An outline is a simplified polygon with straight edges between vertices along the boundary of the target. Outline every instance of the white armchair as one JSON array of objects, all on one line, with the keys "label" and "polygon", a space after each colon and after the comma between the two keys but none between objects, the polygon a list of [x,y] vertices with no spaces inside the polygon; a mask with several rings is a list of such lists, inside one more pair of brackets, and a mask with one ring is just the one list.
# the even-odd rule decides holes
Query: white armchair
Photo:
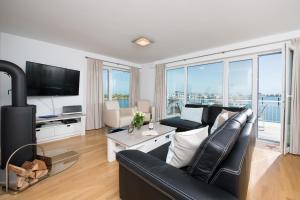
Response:
[{"label": "white armchair", "polygon": [[119,103],[118,101],[106,101],[104,102],[103,115],[103,121],[106,126],[113,128],[119,128],[124,127],[130,125],[133,119],[134,108],[120,108]]},{"label": "white armchair", "polygon": [[150,122],[153,119],[155,119],[155,110],[154,106],[151,106],[150,101],[146,100],[140,100],[138,101],[137,102],[137,108],[136,108],[137,110],[142,112],[145,113],[145,120],[146,122]]}]

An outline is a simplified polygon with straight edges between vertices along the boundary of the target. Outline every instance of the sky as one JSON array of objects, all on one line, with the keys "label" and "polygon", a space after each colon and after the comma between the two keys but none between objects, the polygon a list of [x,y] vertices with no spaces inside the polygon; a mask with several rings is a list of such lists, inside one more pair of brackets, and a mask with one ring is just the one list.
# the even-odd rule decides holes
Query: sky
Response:
[{"label": "sky", "polygon": [[[117,70],[111,70],[112,74],[112,95],[117,94],[123,94],[128,95],[129,93],[130,77],[130,73],[128,72]],[[103,84],[104,94],[108,94],[108,70],[103,70]]]},{"label": "sky", "polygon": [[[216,94],[222,97],[223,89],[223,62],[188,67],[188,92],[197,93],[205,93]],[[282,58],[281,53],[259,56],[259,92],[263,94],[277,94],[281,93],[282,87],[282,73],[283,75]],[[229,65],[229,95],[233,96],[237,94],[246,95],[251,95],[252,85],[252,60],[244,60],[240,61],[232,62]],[[184,84],[185,80],[184,72],[184,68],[178,68],[176,69],[168,70],[167,75],[167,82],[168,94],[172,94],[176,91],[184,91]]]}]

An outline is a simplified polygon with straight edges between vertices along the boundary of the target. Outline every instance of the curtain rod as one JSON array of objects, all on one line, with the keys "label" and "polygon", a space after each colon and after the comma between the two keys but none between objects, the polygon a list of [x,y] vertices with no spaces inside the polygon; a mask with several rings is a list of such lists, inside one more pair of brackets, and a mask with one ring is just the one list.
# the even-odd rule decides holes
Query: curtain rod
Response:
[{"label": "curtain rod", "polygon": [[[90,57],[86,56],[85,57],[85,58],[96,59],[97,60],[101,60],[101,61],[109,63],[123,66],[130,67],[136,67],[134,66],[130,66],[125,64],[119,63],[114,62],[100,59]],[[139,68],[138,66],[137,68]]]},{"label": "curtain rod", "polygon": [[177,60],[164,63],[162,64],[169,64],[178,62],[183,61],[185,61],[193,59],[205,57],[219,54],[222,54],[235,51],[239,50],[243,50],[245,49],[257,47],[273,44],[284,42],[291,41],[289,40],[283,40],[281,41],[273,42],[257,45],[250,46],[246,47],[237,48],[235,49],[229,50],[213,53],[197,56],[183,59],[181,59]]}]

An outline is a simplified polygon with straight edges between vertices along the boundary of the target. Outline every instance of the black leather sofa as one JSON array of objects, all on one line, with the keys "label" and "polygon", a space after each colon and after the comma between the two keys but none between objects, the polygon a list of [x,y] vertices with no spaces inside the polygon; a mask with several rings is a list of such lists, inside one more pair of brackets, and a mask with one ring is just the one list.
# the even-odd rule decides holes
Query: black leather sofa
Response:
[{"label": "black leather sofa", "polygon": [[[190,166],[185,168],[179,169],[167,164],[165,161],[168,150],[169,143],[162,146],[148,153],[144,153],[137,150],[130,150],[122,151],[117,154],[117,159],[119,162],[119,175],[120,197],[123,200],[152,200],[157,199],[161,200],[174,199],[190,200],[203,199],[207,200],[212,199],[246,199],[248,187],[252,154],[255,143],[256,127],[256,119],[251,110],[243,110],[231,118],[223,125],[205,139],[200,146],[194,158],[194,163]],[[208,112],[208,118],[216,118],[217,114]]]},{"label": "black leather sofa", "polygon": [[185,107],[190,108],[203,108],[202,120],[202,123],[181,119],[180,116],[173,117],[160,120],[160,123],[164,125],[175,127],[177,132],[182,132],[191,130],[207,126],[207,124],[210,128],[212,127],[217,116],[221,113],[222,109],[228,110],[229,111],[238,112],[243,110],[245,108],[241,107],[229,107],[213,106],[215,105],[210,106],[197,104],[186,104]]}]

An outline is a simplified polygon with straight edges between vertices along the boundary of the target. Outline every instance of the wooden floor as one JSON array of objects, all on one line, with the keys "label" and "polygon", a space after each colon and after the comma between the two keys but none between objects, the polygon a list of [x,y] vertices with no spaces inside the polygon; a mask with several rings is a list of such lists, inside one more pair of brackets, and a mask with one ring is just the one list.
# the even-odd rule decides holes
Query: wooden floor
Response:
[{"label": "wooden floor", "polygon": [[[103,200],[110,200],[119,199],[118,194],[118,162],[108,163],[106,160],[106,141],[105,136],[102,130],[93,131],[87,132],[86,136],[81,136],[72,138],[57,142],[50,143],[43,145],[47,151],[59,148],[69,150],[74,150],[80,153],[80,158],[78,162],[69,169],[55,176],[49,178],[45,180],[17,195],[9,195],[5,194],[0,196],[0,200],[6,199],[23,200]],[[281,156],[278,152],[258,147],[254,151],[248,196],[247,200],[280,200],[284,199],[289,200],[296,199],[300,199],[300,157],[291,155]]]}]

